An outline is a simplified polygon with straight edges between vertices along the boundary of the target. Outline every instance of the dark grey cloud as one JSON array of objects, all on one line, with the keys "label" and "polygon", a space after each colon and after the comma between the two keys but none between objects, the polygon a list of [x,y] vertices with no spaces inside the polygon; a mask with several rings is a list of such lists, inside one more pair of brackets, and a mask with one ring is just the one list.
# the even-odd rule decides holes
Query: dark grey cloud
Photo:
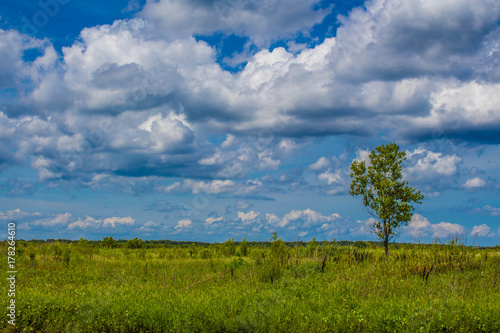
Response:
[{"label": "dark grey cloud", "polygon": [[137,64],[131,63],[120,66],[115,63],[110,64],[106,63],[92,73],[92,84],[98,88],[103,89],[121,89],[133,86],[139,86],[145,79],[145,74],[141,67]]},{"label": "dark grey cloud", "polygon": [[497,30],[500,9],[498,4],[492,1],[480,1],[473,4],[469,1],[439,2],[419,2],[394,0],[385,2],[379,1],[366,2],[365,9],[359,8],[354,10],[349,17],[342,20],[343,24],[338,30],[337,37],[338,46],[335,57],[343,58],[336,63],[335,68],[342,78],[349,81],[384,80],[398,80],[429,75],[449,76],[465,78],[473,78],[474,74],[471,68],[477,55],[493,32]]},{"label": "dark grey cloud", "polygon": [[4,142],[5,146],[0,147],[0,171],[2,171],[6,169],[11,166],[18,164],[19,162],[14,153],[11,152],[8,146]]},{"label": "dark grey cloud", "polygon": [[465,142],[469,141],[495,145],[500,143],[500,122],[486,125],[479,128],[466,125],[464,127],[456,128],[454,126],[442,127],[438,129],[434,128],[412,128],[404,134],[404,136],[413,140],[423,141],[449,139],[458,142]]}]

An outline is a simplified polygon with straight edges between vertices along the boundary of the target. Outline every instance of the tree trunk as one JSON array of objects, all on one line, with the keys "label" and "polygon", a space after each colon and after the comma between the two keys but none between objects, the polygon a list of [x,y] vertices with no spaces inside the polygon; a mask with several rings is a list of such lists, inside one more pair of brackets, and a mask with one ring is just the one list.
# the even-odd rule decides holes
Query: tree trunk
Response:
[{"label": "tree trunk", "polygon": [[385,235],[384,240],[384,247],[386,258],[387,261],[388,259],[388,237],[389,236]]},{"label": "tree trunk", "polygon": [[383,222],[384,232],[384,251],[385,249],[386,260],[388,260],[388,247],[389,235],[389,231],[387,227],[386,221]]}]

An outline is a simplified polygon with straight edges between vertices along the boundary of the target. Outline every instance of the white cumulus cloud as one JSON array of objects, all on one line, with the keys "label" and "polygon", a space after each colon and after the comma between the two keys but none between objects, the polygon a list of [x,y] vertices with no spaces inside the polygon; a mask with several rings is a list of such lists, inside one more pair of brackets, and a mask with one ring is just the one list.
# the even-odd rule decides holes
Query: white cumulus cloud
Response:
[{"label": "white cumulus cloud", "polygon": [[244,225],[245,224],[249,224],[255,222],[256,222],[257,217],[261,216],[260,215],[260,212],[251,211],[247,212],[243,212],[239,211],[237,214],[238,219],[242,221]]},{"label": "white cumulus cloud", "polygon": [[323,157],[320,157],[316,162],[310,165],[309,164],[309,169],[315,171],[317,171],[325,169],[329,167],[330,166],[330,162],[327,158]]},{"label": "white cumulus cloud", "polygon": [[481,224],[483,225],[474,226],[470,234],[471,236],[484,237],[492,235],[490,234],[491,228],[485,224]]},{"label": "white cumulus cloud", "polygon": [[213,218],[215,217],[209,217],[205,220],[205,224],[210,226],[211,225],[215,224],[216,222],[220,222],[224,220],[224,218],[222,217]]},{"label": "white cumulus cloud", "polygon": [[296,228],[305,228],[317,226],[321,225],[325,223],[336,221],[340,219],[340,215],[336,213],[329,215],[324,215],[321,213],[310,209],[300,210],[295,210],[295,209],[284,215],[281,219],[274,214],[267,215],[267,221],[273,225],[280,227],[285,228],[292,230]]},{"label": "white cumulus cloud", "polygon": [[441,222],[438,224],[432,224],[431,226],[433,233],[433,237],[442,238],[451,237],[464,234],[466,230],[464,226],[457,224],[446,222]]},{"label": "white cumulus cloud", "polygon": [[175,227],[176,230],[179,231],[186,229],[188,229],[192,228],[192,221],[188,219],[182,219],[181,221],[180,219]]},{"label": "white cumulus cloud", "polygon": [[482,179],[478,177],[474,177],[476,178],[469,179],[461,186],[463,187],[470,190],[471,189],[475,189],[480,188],[486,186],[486,182]]}]

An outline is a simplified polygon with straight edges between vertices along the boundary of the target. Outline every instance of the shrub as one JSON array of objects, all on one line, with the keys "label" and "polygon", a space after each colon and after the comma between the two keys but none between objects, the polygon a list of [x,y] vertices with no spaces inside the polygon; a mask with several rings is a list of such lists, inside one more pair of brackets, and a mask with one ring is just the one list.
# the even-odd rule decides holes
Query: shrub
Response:
[{"label": "shrub", "polygon": [[56,242],[50,246],[51,250],[54,260],[58,261],[62,259],[62,256],[63,250],[60,243],[58,242]]},{"label": "shrub", "polygon": [[233,239],[229,239],[224,242],[223,245],[223,254],[226,256],[231,256],[235,254],[236,250],[236,246],[234,242],[234,237]]},{"label": "shrub", "polygon": [[240,249],[240,255],[246,257],[248,254],[248,246],[247,242],[246,237],[245,237],[239,247]]},{"label": "shrub", "polygon": [[212,252],[208,249],[207,248],[203,248],[200,252],[200,258],[203,259],[207,259],[212,258]]},{"label": "shrub", "polygon": [[118,243],[117,240],[114,240],[113,237],[104,237],[103,241],[102,242],[102,246],[108,248],[116,248],[118,247]]},{"label": "shrub", "polygon": [[194,258],[192,257],[195,256],[198,252],[195,244],[193,242],[188,248],[188,253],[189,251],[190,258]]},{"label": "shrub", "polygon": [[142,239],[140,239],[136,237],[137,238],[132,239],[127,241],[126,246],[126,248],[131,249],[139,249],[144,247],[144,243],[143,243]]},{"label": "shrub", "polygon": [[317,255],[318,243],[315,237],[313,237],[311,241],[308,242],[307,249],[308,257],[310,257],[310,258]]},{"label": "shrub", "polygon": [[64,266],[68,267],[70,262],[71,254],[69,249],[67,249],[63,252],[62,259]]}]

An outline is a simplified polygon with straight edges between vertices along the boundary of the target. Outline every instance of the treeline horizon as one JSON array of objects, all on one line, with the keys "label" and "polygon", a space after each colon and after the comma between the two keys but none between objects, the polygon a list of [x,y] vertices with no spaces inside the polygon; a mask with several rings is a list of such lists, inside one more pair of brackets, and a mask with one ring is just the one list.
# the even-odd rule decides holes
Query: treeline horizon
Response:
[{"label": "treeline horizon", "polygon": [[[212,242],[192,241],[179,241],[166,239],[156,240],[143,240],[137,237],[130,239],[114,239],[111,235],[100,240],[88,240],[83,237],[77,240],[69,239],[32,239],[28,240],[20,239],[16,242],[25,242],[33,244],[58,243],[76,244],[82,240],[93,246],[100,247],[109,247],[111,241],[113,246],[118,248],[125,247],[132,242],[135,246],[132,248],[152,248],[175,247],[188,247],[192,245],[206,247],[216,244],[225,244],[217,241]],[[381,247],[385,246],[382,241],[342,240],[338,241],[334,239],[331,241],[325,240],[320,242],[314,238],[309,241],[296,240],[298,241],[283,241],[287,247],[306,246],[310,242],[315,242],[320,245],[336,244],[340,246],[353,246],[357,248]],[[424,246],[437,245],[458,245],[483,249],[492,249],[499,248],[500,244],[493,246],[482,246],[466,245],[466,242],[460,242],[455,239],[451,239],[446,243],[434,241],[433,243],[429,243],[419,242],[420,243],[394,242],[389,243],[391,247],[407,245]],[[237,246],[244,242],[249,246],[266,247],[271,246],[272,241],[247,241],[246,238],[241,241],[235,241],[234,238],[229,238],[226,242],[230,240]],[[5,240],[0,242],[7,242]]]}]

